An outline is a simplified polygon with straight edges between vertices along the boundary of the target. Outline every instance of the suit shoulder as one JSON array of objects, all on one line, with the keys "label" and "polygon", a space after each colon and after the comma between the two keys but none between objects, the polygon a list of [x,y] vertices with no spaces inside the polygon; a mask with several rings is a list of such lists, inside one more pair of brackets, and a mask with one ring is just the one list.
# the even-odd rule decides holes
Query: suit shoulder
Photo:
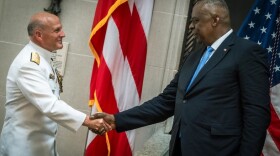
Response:
[{"label": "suit shoulder", "polygon": [[38,66],[40,63],[40,55],[36,52],[31,52],[30,62],[33,62],[37,64]]}]

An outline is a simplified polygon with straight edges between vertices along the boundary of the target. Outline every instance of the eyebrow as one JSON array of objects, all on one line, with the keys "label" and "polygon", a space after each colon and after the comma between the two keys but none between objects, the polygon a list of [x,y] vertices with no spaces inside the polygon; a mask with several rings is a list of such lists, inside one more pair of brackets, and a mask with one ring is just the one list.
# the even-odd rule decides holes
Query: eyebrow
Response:
[{"label": "eyebrow", "polygon": [[191,17],[190,21],[199,20],[199,18],[197,17]]}]

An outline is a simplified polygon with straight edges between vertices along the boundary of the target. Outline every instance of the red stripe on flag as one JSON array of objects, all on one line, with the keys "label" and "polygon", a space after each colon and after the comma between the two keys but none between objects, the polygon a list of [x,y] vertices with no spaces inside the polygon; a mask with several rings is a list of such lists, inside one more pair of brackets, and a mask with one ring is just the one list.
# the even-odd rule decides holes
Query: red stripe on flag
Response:
[{"label": "red stripe on flag", "polygon": [[[127,137],[125,133],[118,133],[115,131],[111,131],[107,133],[110,139],[111,147],[111,156],[132,156],[132,153],[128,142],[127,141]],[[86,151],[86,156],[107,156],[108,152],[106,145],[106,141],[104,136],[96,136],[92,142],[89,145]]]},{"label": "red stripe on flag", "polygon": [[144,72],[146,60],[147,42],[146,38],[141,22],[136,6],[134,4],[132,14],[132,16],[130,12],[128,3],[124,4],[124,5],[120,6],[118,11],[113,14],[113,18],[118,28],[120,36],[120,41],[123,54],[127,58],[130,65],[131,71],[137,88],[138,94],[140,99],[142,91],[143,80],[144,76]]},{"label": "red stripe on flag", "polygon": [[280,125],[280,121],[278,116],[272,104],[270,104],[271,112],[271,122],[269,127],[268,130],[273,140],[279,151],[280,151],[280,128],[279,130]]},{"label": "red stripe on flag", "polygon": [[101,57],[103,49],[104,42],[105,36],[107,29],[107,22],[104,26],[99,29],[96,33],[90,40],[90,41],[94,48],[98,56]]},{"label": "red stripe on flag", "polygon": [[125,132],[119,133],[118,133],[115,131],[110,131],[109,134],[108,133],[111,143],[111,156],[132,156],[132,150],[130,148],[129,141],[128,143],[127,137]]},{"label": "red stripe on flag", "polygon": [[96,136],[91,142],[88,146],[85,153],[85,156],[107,156],[108,151],[107,148],[106,141],[105,137],[101,136]]},{"label": "red stripe on flag", "polygon": [[102,56],[100,65],[98,69],[99,70],[98,75],[99,76],[95,80],[99,83],[96,83],[96,93],[98,101],[103,111],[108,113],[113,114],[119,112],[117,105],[116,99],[115,98],[114,91],[112,83],[112,79],[110,71],[107,66],[105,61],[103,57]]},{"label": "red stripe on flag", "polygon": [[[118,106],[123,109],[137,105],[141,96],[145,65],[146,61],[146,56],[147,44],[146,37],[138,11],[133,1],[129,3],[125,0],[111,0],[107,1],[98,1],[95,17],[93,24],[93,29],[90,40],[90,46],[95,56],[95,62],[92,73],[90,100],[94,99],[95,104],[99,105],[102,111],[112,114],[119,112]],[[128,139],[128,136],[132,139],[135,135],[128,135],[124,132],[118,134],[115,130],[107,133],[107,139],[101,136],[97,136],[89,143],[85,154],[89,156],[94,155],[99,155],[103,156],[107,155],[116,156],[131,156],[132,152],[130,143]],[[137,95],[127,95],[130,97],[135,97],[134,100],[128,101],[128,105],[117,102],[115,95],[121,95],[119,86],[123,85],[118,77],[116,69],[123,73],[118,74],[128,74],[129,82],[134,82],[136,87],[132,89]],[[121,62],[124,67],[123,69],[114,68],[111,62],[105,62],[107,61],[115,61],[111,58],[107,56],[109,51],[118,53],[123,52],[123,59],[127,59],[131,71],[127,71],[127,66],[126,62]],[[103,54],[103,47],[108,45],[121,45],[121,50],[117,48],[112,50],[112,48],[107,51]],[[152,7],[149,5],[147,13],[150,15]],[[128,4],[134,4],[131,12]],[[113,18],[113,23],[108,23],[109,18]],[[119,35],[119,38],[114,41],[115,35]],[[114,32],[119,34],[105,34]],[[117,32],[115,29],[115,23],[117,27]],[[112,80],[113,77],[118,79],[117,80]],[[141,2],[136,4],[145,4]],[[145,23],[149,25],[150,19],[147,23]],[[144,3],[146,4],[153,5],[150,3]],[[113,57],[116,54],[112,54]],[[112,76],[111,71],[114,75]],[[138,95],[136,92],[137,89]]]},{"label": "red stripe on flag", "polygon": [[107,14],[112,5],[118,0],[105,0],[103,1],[98,1],[96,8],[95,15],[94,14],[94,19],[92,27],[92,29],[96,26],[98,22],[102,20]]},{"label": "red stripe on flag", "polygon": [[[98,75],[95,79],[97,83],[95,85],[97,98],[101,108],[105,112],[112,114],[119,112],[115,98],[114,93],[112,82],[112,79],[110,71],[107,66],[105,60],[101,56],[100,65],[98,69]],[[111,153],[112,156],[124,156],[122,155],[131,156],[132,152],[125,132],[120,133],[114,132],[116,131],[112,131],[107,133],[110,141]],[[106,139],[104,136],[96,136],[92,142],[91,142],[86,151],[86,155],[88,156],[99,155],[105,156],[108,152],[107,148]],[[122,152],[117,152],[120,151]]]},{"label": "red stripe on flag", "polygon": [[[107,28],[107,23],[105,26],[100,29],[96,33],[90,40],[91,43],[93,47],[94,47],[97,54],[99,58],[102,57],[102,53],[103,49],[104,41]],[[91,86],[90,91],[90,100],[93,100],[94,98],[94,93],[96,86],[97,81],[96,78],[98,75],[98,70],[99,72],[98,65],[96,58],[93,65],[92,75],[90,85]],[[97,57],[96,55],[95,57]]]},{"label": "red stripe on flag", "polygon": [[90,92],[89,99],[92,100],[94,99],[94,93],[96,86],[95,88],[96,84],[97,72],[97,67],[98,69],[97,64],[96,60],[95,59],[93,66],[91,78],[90,85],[90,89],[91,87]]}]

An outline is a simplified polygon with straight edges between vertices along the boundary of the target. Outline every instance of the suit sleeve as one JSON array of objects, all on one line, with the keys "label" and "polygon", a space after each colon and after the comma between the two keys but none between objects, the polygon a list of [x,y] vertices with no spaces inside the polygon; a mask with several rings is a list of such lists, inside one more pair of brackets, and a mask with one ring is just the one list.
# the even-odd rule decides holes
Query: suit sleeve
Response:
[{"label": "suit sleeve", "polygon": [[243,115],[243,128],[241,144],[240,149],[240,154],[246,156],[253,156],[260,155],[263,147],[266,135],[266,129],[268,128],[270,121],[270,112],[269,81],[269,76],[267,52],[257,45],[255,45],[246,49],[246,51],[240,59],[239,70],[239,78],[241,93],[241,104]]},{"label": "suit sleeve", "polygon": [[161,94],[146,102],[141,105],[116,114],[113,116],[115,116],[116,124],[116,130],[119,132],[130,130],[156,123],[163,121],[175,114],[174,113],[175,103],[177,89],[177,85],[178,77],[179,73],[177,73],[174,78]]},{"label": "suit sleeve", "polygon": [[24,65],[19,71],[17,80],[17,84],[21,91],[25,97],[29,101],[40,111],[54,121],[63,126],[73,131],[77,131],[84,121],[87,115],[74,109],[63,101],[58,99],[53,93],[48,82],[40,68],[35,63],[31,63],[31,62]]}]

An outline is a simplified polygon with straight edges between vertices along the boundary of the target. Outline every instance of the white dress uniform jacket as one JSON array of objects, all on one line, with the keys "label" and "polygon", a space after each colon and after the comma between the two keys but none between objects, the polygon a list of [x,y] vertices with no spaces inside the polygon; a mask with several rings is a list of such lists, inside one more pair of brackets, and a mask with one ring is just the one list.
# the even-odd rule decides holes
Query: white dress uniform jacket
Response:
[{"label": "white dress uniform jacket", "polygon": [[[6,103],[5,105],[6,113],[0,140],[0,156],[57,156],[56,145],[56,141],[57,123],[73,131],[77,131],[84,121],[87,115],[74,109],[63,101],[59,99],[59,88],[56,75],[50,64],[51,58],[51,53],[30,41],[17,56],[11,65],[7,76],[6,89]],[[33,51],[38,54],[40,61],[32,62],[31,57]],[[50,76],[51,74],[56,76]]]}]

